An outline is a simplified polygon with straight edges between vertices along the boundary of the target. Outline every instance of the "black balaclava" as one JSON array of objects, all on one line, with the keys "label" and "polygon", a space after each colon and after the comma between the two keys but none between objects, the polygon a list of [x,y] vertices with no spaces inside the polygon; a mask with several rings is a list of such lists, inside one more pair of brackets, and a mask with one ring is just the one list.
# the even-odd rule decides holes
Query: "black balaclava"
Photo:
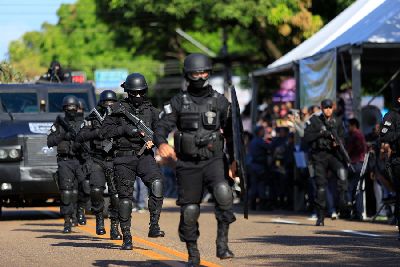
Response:
[{"label": "black balaclava", "polygon": [[75,117],[76,119],[79,115],[76,109],[75,110],[71,109],[71,110],[66,109],[65,111],[65,115],[68,120],[75,120]]},{"label": "black balaclava", "polygon": [[188,79],[189,85],[187,89],[189,94],[195,96],[195,97],[199,97],[207,95],[209,92],[209,79],[207,78],[208,79],[204,79],[192,80]]},{"label": "black balaclava", "polygon": [[128,98],[129,102],[135,106],[136,107],[140,107],[138,106],[142,105],[145,100],[145,96],[143,95],[142,95],[139,97],[137,97],[137,94],[128,93]]}]

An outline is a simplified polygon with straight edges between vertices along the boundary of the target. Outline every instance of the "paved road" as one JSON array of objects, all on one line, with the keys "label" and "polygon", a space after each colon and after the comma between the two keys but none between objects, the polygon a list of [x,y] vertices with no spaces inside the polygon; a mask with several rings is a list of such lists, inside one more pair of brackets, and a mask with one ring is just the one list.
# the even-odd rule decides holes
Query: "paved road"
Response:
[{"label": "paved road", "polygon": [[[318,266],[322,265],[383,266],[399,266],[400,254],[400,241],[397,241],[394,227],[390,225],[354,222],[339,220],[335,221],[327,220],[325,227],[316,227],[304,215],[285,212],[274,212],[251,214],[248,221],[238,214],[238,220],[231,226],[230,246],[236,255],[235,259],[222,261],[215,257],[216,222],[214,218],[212,205],[203,205],[200,220],[201,235],[199,245],[204,266]],[[121,242],[108,240],[108,234],[104,238],[95,235],[94,227],[94,216],[89,216],[88,225],[74,228],[72,234],[66,235],[61,233],[63,222],[55,208],[3,209],[3,216],[0,222],[0,266],[184,266],[187,257],[184,244],[179,241],[177,234],[177,226],[179,218],[179,211],[172,200],[166,200],[161,220],[162,229],[168,234],[162,239],[147,239],[148,213],[133,213],[134,251],[121,251],[119,247]]]}]

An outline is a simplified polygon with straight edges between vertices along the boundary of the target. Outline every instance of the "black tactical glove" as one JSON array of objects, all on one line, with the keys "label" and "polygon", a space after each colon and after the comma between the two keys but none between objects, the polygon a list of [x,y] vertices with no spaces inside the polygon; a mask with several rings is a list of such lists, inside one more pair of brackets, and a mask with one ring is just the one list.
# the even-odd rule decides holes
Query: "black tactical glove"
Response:
[{"label": "black tactical glove", "polygon": [[75,138],[75,137],[72,133],[68,132],[64,134],[64,140],[69,141],[76,139]]},{"label": "black tactical glove", "polygon": [[132,137],[134,137],[138,135],[139,133],[138,129],[135,126],[129,125],[128,124],[124,126],[124,133],[129,136]]},{"label": "black tactical glove", "polygon": [[331,132],[330,132],[327,130],[321,130],[321,132],[320,132],[322,137],[327,138],[332,138],[332,136]]},{"label": "black tactical glove", "polygon": [[79,152],[81,148],[81,144],[77,142],[74,142],[72,146],[72,151],[75,153]]}]

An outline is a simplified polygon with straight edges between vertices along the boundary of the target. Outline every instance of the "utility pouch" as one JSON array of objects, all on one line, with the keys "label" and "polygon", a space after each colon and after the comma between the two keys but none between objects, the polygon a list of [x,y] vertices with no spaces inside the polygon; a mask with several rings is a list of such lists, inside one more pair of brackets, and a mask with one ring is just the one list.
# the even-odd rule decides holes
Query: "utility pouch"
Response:
[{"label": "utility pouch", "polygon": [[199,150],[197,146],[196,145],[196,137],[194,134],[186,133],[180,133],[180,135],[177,135],[176,141],[178,142],[179,150],[180,151],[177,150],[178,153],[184,155],[195,157],[198,155]]},{"label": "utility pouch", "polygon": [[174,145],[176,153],[181,153],[181,146],[182,136],[182,132],[176,131],[174,134]]},{"label": "utility pouch", "polygon": [[57,147],[57,153],[60,154],[69,154],[70,152],[70,146],[69,142],[65,141],[63,141],[59,143]]},{"label": "utility pouch", "polygon": [[189,113],[187,114],[182,114],[180,118],[180,125],[182,129],[187,130],[197,130],[199,127],[199,122],[200,122],[198,113]]}]

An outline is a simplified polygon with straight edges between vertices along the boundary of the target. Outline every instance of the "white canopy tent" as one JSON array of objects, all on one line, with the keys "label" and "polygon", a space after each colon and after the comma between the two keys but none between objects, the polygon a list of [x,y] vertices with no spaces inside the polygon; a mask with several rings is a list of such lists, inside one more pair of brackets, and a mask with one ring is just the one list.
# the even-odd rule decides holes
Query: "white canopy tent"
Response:
[{"label": "white canopy tent", "polygon": [[[277,74],[290,73],[296,77],[297,83],[297,98],[299,101],[299,86],[302,73],[299,66],[306,60],[312,59],[325,53],[335,52],[336,57],[341,59],[342,66],[346,63],[351,67],[351,77],[353,93],[353,107],[356,117],[360,119],[361,103],[361,67],[363,67],[363,73],[385,71],[388,73],[394,73],[400,66],[400,0],[358,0],[341,13],[313,36],[265,68],[256,70],[251,73],[253,84],[253,98],[252,118],[255,123],[257,103],[258,81],[259,77]],[[347,56],[349,60],[345,62],[343,55]],[[336,64],[329,66],[338,66]],[[336,90],[336,82],[334,86]],[[336,76],[336,69],[334,73]]]}]

